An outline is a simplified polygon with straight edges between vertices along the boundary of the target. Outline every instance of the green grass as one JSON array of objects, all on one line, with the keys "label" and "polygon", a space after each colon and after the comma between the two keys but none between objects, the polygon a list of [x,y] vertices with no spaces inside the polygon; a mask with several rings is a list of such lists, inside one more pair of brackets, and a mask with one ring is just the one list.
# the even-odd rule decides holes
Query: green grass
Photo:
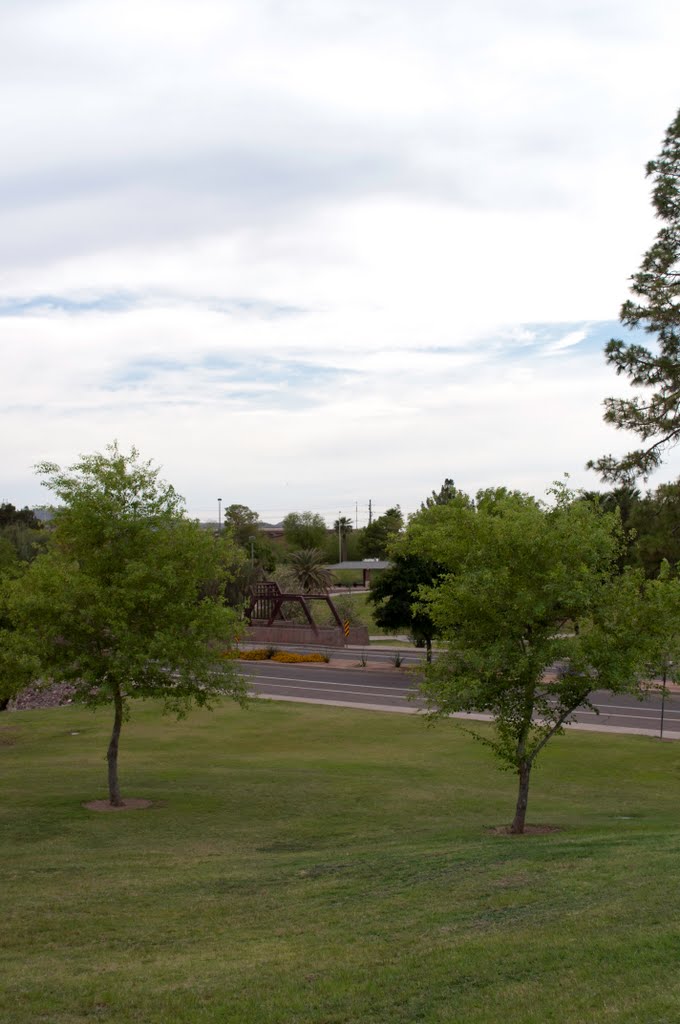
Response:
[{"label": "green grass", "polygon": [[243,713],[229,704],[176,724],[148,704],[136,707],[122,737],[121,770],[124,794],[153,799],[152,810],[97,815],[80,803],[103,795],[108,715],[71,708],[4,715],[0,720],[2,884],[2,1024],[108,1022],[119,1024],[414,1024],[546,1024],[676,1024],[680,995],[680,747],[645,738],[574,733],[555,741],[533,779],[529,820],[562,826],[561,833],[521,838],[491,835],[487,828],[510,820],[515,780],[496,771],[489,753],[449,722],[431,729],[412,717],[263,702]]},{"label": "green grass", "polygon": [[356,583],[359,584],[363,584],[363,573],[361,569],[353,570],[333,570],[333,576],[337,584],[342,586],[349,587]]}]

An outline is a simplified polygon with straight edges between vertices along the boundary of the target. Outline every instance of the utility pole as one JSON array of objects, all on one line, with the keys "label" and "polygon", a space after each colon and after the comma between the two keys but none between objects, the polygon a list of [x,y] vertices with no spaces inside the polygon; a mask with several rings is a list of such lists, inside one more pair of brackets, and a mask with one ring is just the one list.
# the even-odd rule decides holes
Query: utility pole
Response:
[{"label": "utility pole", "polygon": [[340,510],[338,516],[338,562],[342,562],[342,518]]},{"label": "utility pole", "polygon": [[355,530],[358,530],[358,501],[359,500],[355,501]]},{"label": "utility pole", "polygon": [[218,503],[218,533],[221,533],[221,511],[222,499],[221,497],[217,499]]},{"label": "utility pole", "polygon": [[368,525],[370,526],[372,522],[372,501],[373,500],[369,499],[368,508]]}]

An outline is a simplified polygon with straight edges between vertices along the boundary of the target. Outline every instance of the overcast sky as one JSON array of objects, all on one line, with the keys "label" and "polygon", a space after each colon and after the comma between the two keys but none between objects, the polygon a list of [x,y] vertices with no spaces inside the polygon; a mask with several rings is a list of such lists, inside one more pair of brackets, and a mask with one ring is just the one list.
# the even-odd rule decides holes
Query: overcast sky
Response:
[{"label": "overcast sky", "polygon": [[[626,391],[602,358],[603,343],[621,333],[616,321],[630,278],[656,231],[644,173],[680,103],[680,5],[662,0],[292,0],[4,0],[0,7],[0,137],[0,338],[2,343],[0,500],[32,505],[50,500],[31,468],[44,458],[66,465],[116,439],[158,462],[197,517],[216,518],[217,500],[246,503],[273,522],[292,509],[365,516],[369,497],[378,513],[397,501],[409,512],[448,476],[466,491],[501,483],[539,494],[566,471],[576,485],[599,486],[585,461],[634,442],[601,423],[602,398]],[[680,455],[675,454],[652,483],[680,474]]]}]

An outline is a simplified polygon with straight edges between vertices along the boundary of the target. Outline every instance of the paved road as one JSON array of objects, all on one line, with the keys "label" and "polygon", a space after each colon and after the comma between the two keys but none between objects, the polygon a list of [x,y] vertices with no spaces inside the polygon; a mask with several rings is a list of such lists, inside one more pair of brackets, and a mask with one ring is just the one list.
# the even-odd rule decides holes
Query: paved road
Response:
[{"label": "paved road", "polygon": [[[240,671],[251,679],[253,691],[261,696],[315,703],[322,703],[415,713],[421,705],[417,700],[412,702],[407,699],[408,692],[413,691],[416,679],[409,674],[397,671],[322,667],[311,665],[280,665],[269,662],[243,666]],[[647,733],[658,736],[660,724],[661,700],[657,695],[641,703],[628,695],[616,696],[597,690],[591,699],[600,712],[579,711],[573,720],[582,727],[599,729]],[[680,739],[680,692],[665,699],[664,734],[667,738]]]}]

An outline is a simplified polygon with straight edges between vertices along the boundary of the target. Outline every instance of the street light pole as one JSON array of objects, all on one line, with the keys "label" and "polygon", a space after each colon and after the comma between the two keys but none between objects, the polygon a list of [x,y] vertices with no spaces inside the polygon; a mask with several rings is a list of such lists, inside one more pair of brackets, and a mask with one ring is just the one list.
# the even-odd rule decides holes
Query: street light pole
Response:
[{"label": "street light pole", "polygon": [[341,513],[339,510],[338,517],[338,563],[342,562],[342,544],[341,521]]}]

